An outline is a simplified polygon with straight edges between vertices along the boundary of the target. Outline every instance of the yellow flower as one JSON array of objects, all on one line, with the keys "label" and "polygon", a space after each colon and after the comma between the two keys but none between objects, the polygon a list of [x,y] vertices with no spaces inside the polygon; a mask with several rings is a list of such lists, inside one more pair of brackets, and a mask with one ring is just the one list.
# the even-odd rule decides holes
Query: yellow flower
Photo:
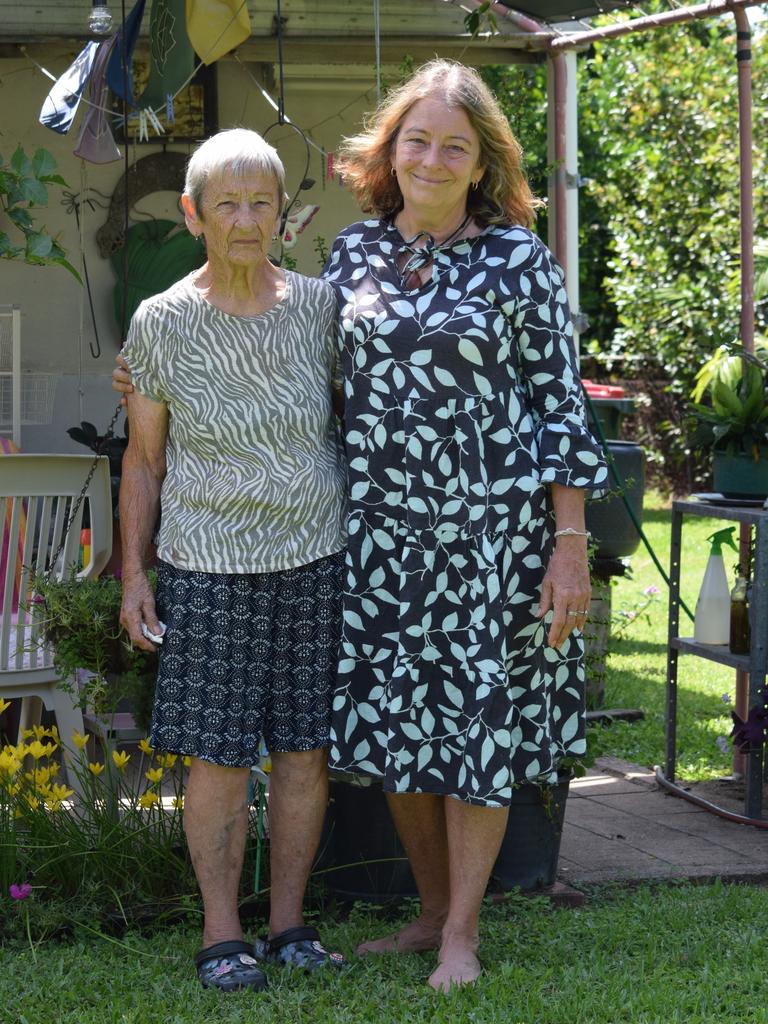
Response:
[{"label": "yellow flower", "polygon": [[130,758],[130,754],[124,751],[112,751],[112,759],[115,765],[122,771],[124,770]]},{"label": "yellow flower", "polygon": [[74,790],[65,786],[64,784],[55,784],[49,788],[52,797],[60,802],[62,802],[70,797],[74,794]]},{"label": "yellow flower", "polygon": [[53,740],[58,744],[60,739],[57,725],[55,723],[49,727],[48,733]]},{"label": "yellow flower", "polygon": [[37,787],[42,788],[46,786],[55,771],[49,767],[41,766],[38,764],[32,772],[25,772],[23,777]]},{"label": "yellow flower", "polygon": [[184,766],[184,767],[189,768],[191,767],[191,757],[189,756],[185,756],[182,758],[182,762]]},{"label": "yellow flower", "polygon": [[146,791],[138,800],[139,805],[144,809],[148,809],[159,802],[159,795],[154,791]]},{"label": "yellow flower", "polygon": [[164,772],[163,768],[156,768],[148,770],[145,774],[145,776],[151,783],[159,783],[162,779]]},{"label": "yellow flower", "polygon": [[2,714],[11,706],[11,702],[7,701],[0,697],[0,714]]},{"label": "yellow flower", "polygon": [[48,810],[52,812],[59,811],[62,807],[62,801],[52,797],[48,797],[45,801],[45,805]]},{"label": "yellow flower", "polygon": [[11,747],[5,747],[0,753],[0,776],[11,778],[17,774],[21,767],[22,761],[17,757],[15,748]]},{"label": "yellow flower", "polygon": [[174,798],[172,802],[174,808],[179,809],[183,809],[184,800],[183,796],[179,796]]},{"label": "yellow flower", "polygon": [[36,739],[41,740],[48,735],[48,731],[41,725],[32,725],[32,734]]},{"label": "yellow flower", "polygon": [[38,798],[30,793],[25,793],[24,796],[25,801],[31,809],[36,810],[39,806],[40,802]]},{"label": "yellow flower", "polygon": [[154,753],[154,748],[149,745],[147,738],[142,738],[138,743],[139,748],[145,755],[150,756]]},{"label": "yellow flower", "polygon": [[176,754],[165,753],[157,757],[158,762],[164,769],[172,769],[175,765],[178,758]]},{"label": "yellow flower", "polygon": [[79,731],[75,731],[72,735],[72,741],[78,749],[82,751],[86,746],[90,737],[87,733],[83,735]]},{"label": "yellow flower", "polygon": [[47,755],[49,750],[48,746],[42,744],[39,738],[36,738],[33,742],[27,745],[26,749],[26,753],[30,754],[36,761]]},{"label": "yellow flower", "polygon": [[98,777],[104,771],[105,765],[101,763],[96,763],[90,762],[88,766],[90,772],[96,777]]}]

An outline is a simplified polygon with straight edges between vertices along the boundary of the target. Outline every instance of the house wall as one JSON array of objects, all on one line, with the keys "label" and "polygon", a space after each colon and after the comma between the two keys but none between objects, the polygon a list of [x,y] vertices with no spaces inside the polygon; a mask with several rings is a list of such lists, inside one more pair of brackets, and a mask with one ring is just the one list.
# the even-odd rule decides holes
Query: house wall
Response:
[{"label": "house wall", "polygon": [[[59,375],[50,423],[22,426],[22,447],[28,451],[83,451],[66,437],[66,428],[86,418],[103,430],[116,403],[108,381],[120,341],[111,303],[116,274],[108,261],[99,255],[94,236],[106,217],[102,196],[110,197],[123,172],[122,161],[102,166],[83,162],[72,154],[79,134],[82,111],[68,136],[62,136],[38,124],[39,112],[51,83],[28,59],[16,57],[0,60],[0,93],[4,115],[0,129],[0,153],[7,161],[18,143],[30,154],[42,146],[53,154],[71,193],[85,192],[95,206],[83,206],[82,251],[87,262],[102,353],[94,360],[88,348],[96,343],[85,291],[62,267],[32,267],[18,262],[0,261],[0,304],[18,304],[21,308],[23,369]],[[286,70],[286,113],[322,147],[334,152],[342,136],[354,131],[377,98],[371,65],[338,67],[290,65]],[[316,274],[319,270],[313,239],[319,234],[330,244],[339,228],[360,216],[355,202],[336,180],[324,182],[322,156],[311,149],[309,174],[317,184],[300,195],[302,203],[318,203],[320,210],[292,251],[301,273]],[[217,65],[220,128],[240,125],[262,131],[277,118],[249,76],[262,80],[265,66],[224,60]],[[62,204],[62,190],[52,187],[48,209],[38,211],[40,222],[59,235],[72,263],[81,268],[80,238],[74,211]],[[304,172],[306,152],[303,142],[285,126],[268,133],[285,161],[289,191],[292,195]],[[64,73],[80,46],[61,42],[35,46],[34,58],[56,76]],[[133,216],[147,214],[181,220],[176,195],[161,193],[138,203]],[[163,148],[147,144],[131,147],[131,161]],[[187,152],[190,147],[169,145],[169,149]]]}]

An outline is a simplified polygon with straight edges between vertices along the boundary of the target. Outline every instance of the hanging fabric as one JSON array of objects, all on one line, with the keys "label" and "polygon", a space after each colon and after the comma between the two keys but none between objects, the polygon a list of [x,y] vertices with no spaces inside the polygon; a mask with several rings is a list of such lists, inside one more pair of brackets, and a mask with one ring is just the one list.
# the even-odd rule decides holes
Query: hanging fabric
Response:
[{"label": "hanging fabric", "polygon": [[106,78],[107,66],[117,40],[117,32],[99,44],[89,81],[88,91],[90,103],[84,118],[80,135],[74,154],[83,159],[96,164],[105,164],[120,159],[121,154],[114,140],[107,116],[108,88]]},{"label": "hanging fabric", "polygon": [[[195,54],[186,30],[186,0],[154,0],[149,21],[151,65],[149,79],[145,90],[136,102],[139,107],[165,108],[167,121],[173,123],[173,96],[185,85],[192,75],[195,67]],[[167,116],[169,106],[171,117]]]},{"label": "hanging fabric", "polygon": [[90,75],[100,44],[91,40],[83,49],[64,74],[58,78],[45,99],[39,118],[41,124],[61,134],[66,134],[72,126],[81,99]]},{"label": "hanging fabric", "polygon": [[[117,32],[117,42],[108,64],[107,75],[107,80],[109,87],[116,96],[126,100],[129,104],[133,105],[133,90],[132,57],[138,38],[146,4],[146,0],[138,0],[126,18],[123,26]],[[124,58],[127,66],[124,74],[123,63]],[[127,83],[127,96],[125,86]]]},{"label": "hanging fabric", "polygon": [[207,65],[213,63],[248,39],[251,34],[251,24],[246,0],[186,0],[186,14],[187,32],[192,45],[200,60]]}]

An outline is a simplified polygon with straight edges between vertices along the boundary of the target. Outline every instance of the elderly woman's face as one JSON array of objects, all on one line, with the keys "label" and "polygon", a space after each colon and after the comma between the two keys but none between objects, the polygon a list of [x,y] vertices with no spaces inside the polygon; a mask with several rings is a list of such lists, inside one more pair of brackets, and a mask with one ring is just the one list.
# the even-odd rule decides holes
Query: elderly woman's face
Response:
[{"label": "elderly woman's face", "polygon": [[480,165],[480,144],[478,135],[462,107],[449,108],[441,98],[430,96],[416,102],[405,116],[394,147],[392,162],[406,208],[429,210],[438,214],[443,208],[448,215],[457,207],[465,203],[469,187],[482,177],[483,169]]},{"label": "elderly woman's face", "polygon": [[280,204],[277,183],[272,175],[256,173],[244,177],[225,172],[209,180],[204,190],[199,210],[195,211],[190,205],[185,204],[188,225],[194,233],[203,232],[208,259],[237,265],[255,264],[265,260],[273,238],[279,226]]}]

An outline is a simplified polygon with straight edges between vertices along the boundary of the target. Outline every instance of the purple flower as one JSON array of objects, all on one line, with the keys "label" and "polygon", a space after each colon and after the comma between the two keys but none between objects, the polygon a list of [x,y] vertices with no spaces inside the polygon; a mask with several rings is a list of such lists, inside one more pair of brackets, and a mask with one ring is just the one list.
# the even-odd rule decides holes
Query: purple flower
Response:
[{"label": "purple flower", "polygon": [[11,884],[9,887],[10,896],[15,900],[20,901],[27,899],[31,895],[33,887],[28,883],[24,883],[20,885]]},{"label": "purple flower", "polygon": [[730,712],[734,725],[731,735],[734,745],[744,752],[762,745],[768,735],[768,711],[763,707],[755,706],[750,709],[746,720],[742,720],[735,712]]},{"label": "purple flower", "polygon": [[723,754],[727,754],[730,749],[730,745],[727,738],[721,735],[716,738],[716,744],[719,749]]},{"label": "purple flower", "polygon": [[647,596],[654,595],[660,593],[660,588],[653,583],[644,589],[643,593]]},{"label": "purple flower", "polygon": [[721,697],[721,699],[724,704],[728,704],[731,703],[731,695],[728,693],[723,693]]}]

